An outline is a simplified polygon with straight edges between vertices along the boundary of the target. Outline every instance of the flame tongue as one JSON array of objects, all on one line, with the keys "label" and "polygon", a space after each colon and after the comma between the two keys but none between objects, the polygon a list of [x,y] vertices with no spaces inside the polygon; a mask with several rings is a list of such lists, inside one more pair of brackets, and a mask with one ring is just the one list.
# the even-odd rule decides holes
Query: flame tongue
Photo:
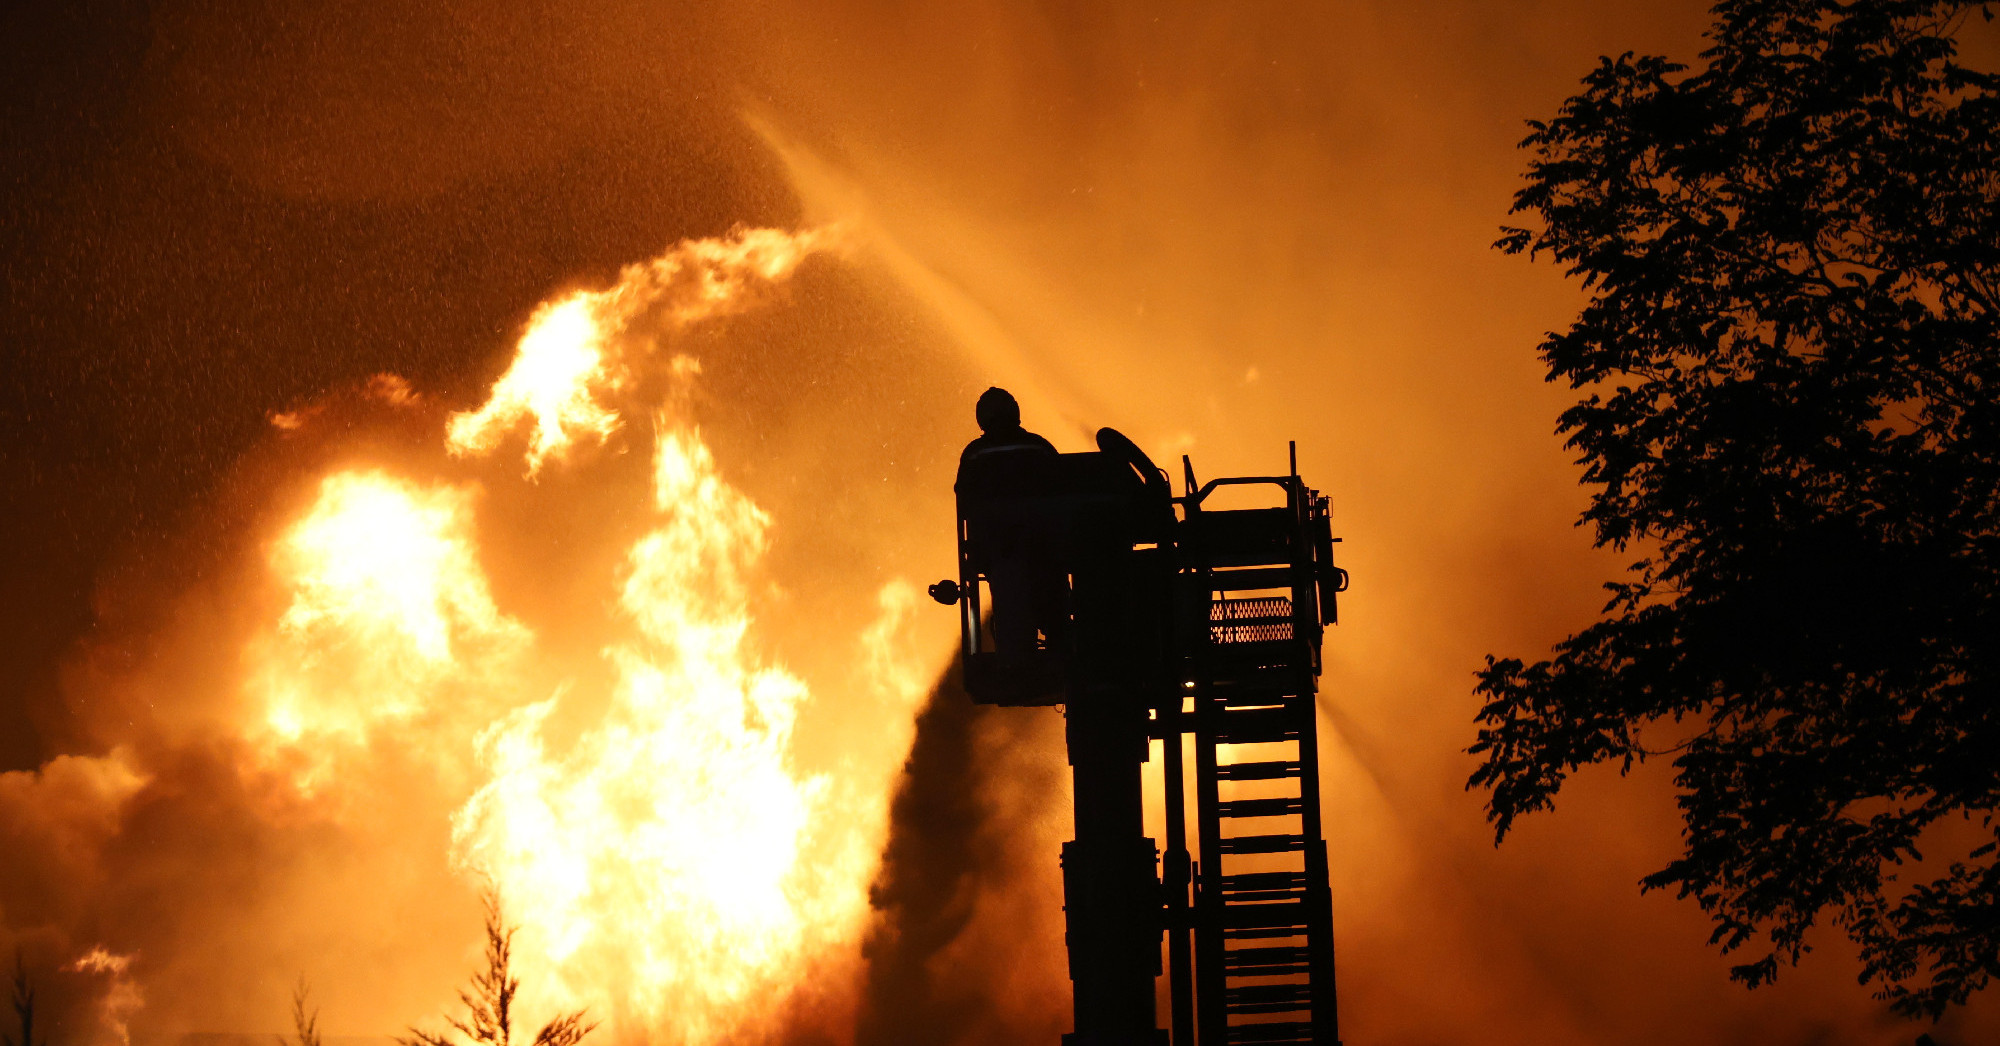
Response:
[{"label": "flame tongue", "polygon": [[743,647],[750,620],[744,575],[764,549],[768,516],[717,477],[713,457],[692,431],[669,429],[656,440],[655,492],[662,518],[630,551],[618,602],[634,634],[608,651],[618,677],[609,712],[562,756],[549,753],[539,732],[554,700],[524,708],[496,727],[486,740],[493,776],[456,819],[455,834],[463,860],[492,877],[524,927],[524,950],[548,964],[524,981],[549,987],[548,1006],[619,1002],[648,1025],[670,1027],[689,1042],[711,1041],[743,1020],[748,999],[785,989],[810,943],[850,930],[859,915],[852,884],[829,881],[801,857],[802,840],[826,793],[821,779],[796,779],[787,765],[790,736],[805,686],[780,668],[757,665]]},{"label": "flame tongue", "polygon": [[625,358],[620,337],[642,316],[659,312],[672,328],[736,313],[757,304],[759,291],[788,279],[807,257],[833,243],[834,231],[821,229],[792,233],[771,229],[739,230],[730,237],[689,240],[650,262],[625,267],[616,286],[604,291],[580,292],[540,307],[532,318],[511,365],[493,387],[486,403],[477,410],[452,415],[446,445],[454,455],[488,454],[525,420],[533,423],[526,456],[528,475],[533,477],[550,457],[559,457],[581,436],[607,440],[621,425],[619,413],[601,403],[599,397],[627,386],[635,360]]},{"label": "flame tongue", "polygon": [[461,454],[491,451],[521,420],[532,419],[534,425],[527,453],[528,473],[534,475],[548,456],[560,452],[580,435],[595,435],[601,442],[617,430],[620,420],[616,413],[598,404],[592,390],[620,383],[605,363],[601,322],[597,308],[601,295],[578,294],[538,308],[519,344],[515,360],[494,386],[485,405],[476,411],[452,415],[446,437],[450,451]]}]

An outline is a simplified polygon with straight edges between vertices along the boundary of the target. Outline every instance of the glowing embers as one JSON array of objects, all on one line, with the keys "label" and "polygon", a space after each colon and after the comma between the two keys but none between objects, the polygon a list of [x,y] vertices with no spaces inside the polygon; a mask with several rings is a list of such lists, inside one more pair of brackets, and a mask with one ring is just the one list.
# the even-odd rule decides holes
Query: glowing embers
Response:
[{"label": "glowing embers", "polygon": [[493,684],[532,639],[525,627],[497,609],[476,559],[470,493],[460,487],[419,485],[376,470],[336,472],[322,480],[310,509],[271,546],[270,568],[287,593],[288,604],[272,631],[251,644],[252,691],[262,695],[264,726],[285,742],[333,740],[363,744],[377,723],[410,721],[448,703],[453,713],[494,709]]},{"label": "glowing embers", "polygon": [[743,643],[751,621],[744,575],[764,551],[769,517],[717,476],[712,456],[692,431],[668,428],[657,440],[654,485],[661,521],[630,548],[618,603],[634,634],[607,650],[617,676],[608,711],[561,753],[551,752],[542,731],[555,699],[526,707],[500,724],[485,738],[492,777],[455,820],[460,858],[492,877],[522,928],[524,982],[551,990],[546,1006],[610,1005],[672,1041],[709,1042],[771,1013],[767,1003],[800,980],[800,964],[817,946],[852,933],[866,909],[854,875],[802,853],[809,824],[824,815],[825,780],[796,778],[788,766],[792,727],[806,688],[785,670],[757,663]]},{"label": "glowing embers", "polygon": [[[576,293],[538,308],[518,345],[515,357],[480,409],[451,416],[446,443],[453,454],[489,454],[523,422],[533,422],[526,453],[527,473],[533,477],[549,457],[560,457],[578,438],[593,437],[601,443],[620,427],[620,414],[601,399],[631,384],[636,369],[651,356],[660,335],[696,322],[739,312],[760,300],[757,291],[788,279],[804,259],[832,243],[832,230],[820,229],[791,233],[773,229],[738,230],[729,237],[686,240],[656,259],[623,268],[618,283],[607,290]],[[633,336],[635,324],[650,317],[660,327],[649,336]]]}]

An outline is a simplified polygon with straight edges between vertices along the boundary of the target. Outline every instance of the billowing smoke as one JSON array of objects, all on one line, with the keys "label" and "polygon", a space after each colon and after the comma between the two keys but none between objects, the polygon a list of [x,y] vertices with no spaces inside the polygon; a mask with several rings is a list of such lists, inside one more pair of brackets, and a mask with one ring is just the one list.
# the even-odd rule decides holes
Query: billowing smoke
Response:
[{"label": "billowing smoke", "polygon": [[871,900],[880,916],[863,949],[867,967],[856,1030],[856,1046],[899,1046],[907,1043],[998,1044],[1055,1039],[1068,1027],[1059,1001],[1067,990],[1058,894],[1042,866],[1063,835],[1061,810],[1068,797],[1067,766],[1061,756],[1060,721],[1046,711],[975,706],[964,691],[956,662],[917,717],[915,741],[891,806],[892,826]]}]

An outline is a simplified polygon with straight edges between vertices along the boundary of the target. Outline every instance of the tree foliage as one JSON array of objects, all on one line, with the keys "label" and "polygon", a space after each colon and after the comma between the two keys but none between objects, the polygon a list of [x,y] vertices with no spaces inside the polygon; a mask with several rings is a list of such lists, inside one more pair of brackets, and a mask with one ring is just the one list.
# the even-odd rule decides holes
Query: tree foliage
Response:
[{"label": "tree foliage", "polygon": [[1723,951],[1753,946],[1734,974],[1754,987],[1800,956],[1815,920],[1826,916],[1861,945],[1864,973],[1904,1014],[1939,1014],[2000,974],[2000,880],[1994,811],[2000,796],[2000,605],[2000,78],[1962,65],[1956,43],[1972,19],[1992,19],[1986,4],[1930,0],[1723,0],[1698,72],[1658,57],[1605,58],[1552,121],[1531,123],[1529,173],[1513,209],[1539,217],[1538,228],[1507,228],[1497,247],[1561,261],[1590,293],[1578,320],[1540,346],[1551,375],[1583,393],[1559,421],[1595,489],[1585,517],[1600,544],[1641,555],[1595,624],[1563,641],[1545,662],[1488,658],[1472,786],[1488,789],[1488,813],[1502,839],[1518,815],[1549,806],[1568,775],[1582,766],[1671,755],[1685,825],[1681,855],[1641,884],[1694,897],[1711,916]]},{"label": "tree foliage", "polygon": [[[516,931],[505,923],[498,894],[492,891],[485,893],[485,960],[483,968],[474,974],[470,985],[457,993],[466,1012],[463,1017],[447,1017],[448,1025],[466,1040],[463,1045],[448,1033],[428,1032],[412,1027],[408,1036],[397,1037],[398,1046],[512,1046],[514,1021],[513,1004],[521,982],[511,974],[512,941]],[[558,1015],[537,1031],[531,1046],[577,1046],[595,1026],[594,1022],[585,1023],[583,1010]]]}]

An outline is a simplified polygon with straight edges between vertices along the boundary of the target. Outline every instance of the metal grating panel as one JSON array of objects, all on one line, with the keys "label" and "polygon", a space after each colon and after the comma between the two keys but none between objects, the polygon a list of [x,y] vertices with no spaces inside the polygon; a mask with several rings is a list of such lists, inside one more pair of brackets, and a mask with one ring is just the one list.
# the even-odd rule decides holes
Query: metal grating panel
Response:
[{"label": "metal grating panel", "polygon": [[1261,597],[1257,598],[1215,600],[1209,605],[1210,641],[1217,644],[1234,644],[1291,640],[1294,636],[1292,600],[1285,597]]}]

